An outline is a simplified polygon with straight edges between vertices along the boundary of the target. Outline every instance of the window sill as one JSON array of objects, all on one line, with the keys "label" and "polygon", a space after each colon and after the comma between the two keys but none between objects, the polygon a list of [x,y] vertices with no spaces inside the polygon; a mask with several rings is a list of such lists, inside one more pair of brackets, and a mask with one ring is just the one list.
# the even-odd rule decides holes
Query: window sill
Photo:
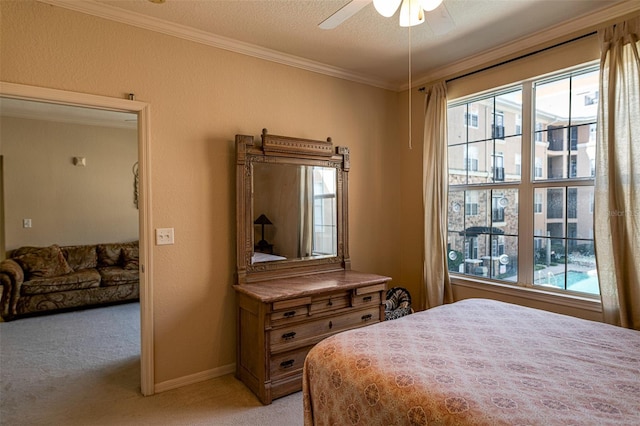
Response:
[{"label": "window sill", "polygon": [[597,313],[602,313],[602,308],[601,301],[596,297],[580,296],[572,294],[564,294],[532,288],[503,284],[497,282],[481,280],[465,277],[458,275],[451,275],[451,284],[453,285],[490,292],[551,304],[569,307]]}]

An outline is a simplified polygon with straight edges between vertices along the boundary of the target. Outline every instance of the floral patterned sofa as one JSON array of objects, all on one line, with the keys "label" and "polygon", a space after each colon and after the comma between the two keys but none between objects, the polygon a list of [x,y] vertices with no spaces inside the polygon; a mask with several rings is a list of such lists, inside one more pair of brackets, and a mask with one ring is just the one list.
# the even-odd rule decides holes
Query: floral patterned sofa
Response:
[{"label": "floral patterned sofa", "polygon": [[22,247],[8,253],[7,259],[0,262],[0,281],[2,292],[0,303],[0,315],[6,321],[30,314],[51,311],[108,304],[118,302],[139,300],[139,255],[138,242],[88,245],[35,247]]}]

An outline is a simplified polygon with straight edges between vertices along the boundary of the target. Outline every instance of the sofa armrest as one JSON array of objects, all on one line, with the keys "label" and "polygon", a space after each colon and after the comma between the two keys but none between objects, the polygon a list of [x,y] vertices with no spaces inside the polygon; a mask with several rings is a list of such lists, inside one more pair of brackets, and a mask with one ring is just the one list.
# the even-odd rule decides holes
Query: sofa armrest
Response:
[{"label": "sofa armrest", "polygon": [[20,289],[24,281],[24,272],[20,265],[12,259],[5,259],[0,264],[0,283],[2,286],[2,294],[0,300],[0,313],[3,318],[8,320],[16,314],[16,307],[20,292]]}]

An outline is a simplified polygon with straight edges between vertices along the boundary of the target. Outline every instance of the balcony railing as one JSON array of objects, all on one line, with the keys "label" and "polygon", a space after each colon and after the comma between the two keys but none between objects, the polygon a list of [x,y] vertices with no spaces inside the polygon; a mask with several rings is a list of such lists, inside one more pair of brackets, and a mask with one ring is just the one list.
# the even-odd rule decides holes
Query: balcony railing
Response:
[{"label": "balcony railing", "polygon": [[492,125],[492,137],[495,139],[504,139],[505,131],[505,130],[504,126],[500,126]]}]

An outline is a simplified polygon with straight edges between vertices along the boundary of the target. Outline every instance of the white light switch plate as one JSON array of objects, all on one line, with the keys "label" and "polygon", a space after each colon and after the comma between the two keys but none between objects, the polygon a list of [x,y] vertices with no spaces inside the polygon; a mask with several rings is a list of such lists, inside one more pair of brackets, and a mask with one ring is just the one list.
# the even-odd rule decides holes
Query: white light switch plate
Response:
[{"label": "white light switch plate", "polygon": [[156,228],[156,245],[169,245],[174,244],[174,228]]}]

